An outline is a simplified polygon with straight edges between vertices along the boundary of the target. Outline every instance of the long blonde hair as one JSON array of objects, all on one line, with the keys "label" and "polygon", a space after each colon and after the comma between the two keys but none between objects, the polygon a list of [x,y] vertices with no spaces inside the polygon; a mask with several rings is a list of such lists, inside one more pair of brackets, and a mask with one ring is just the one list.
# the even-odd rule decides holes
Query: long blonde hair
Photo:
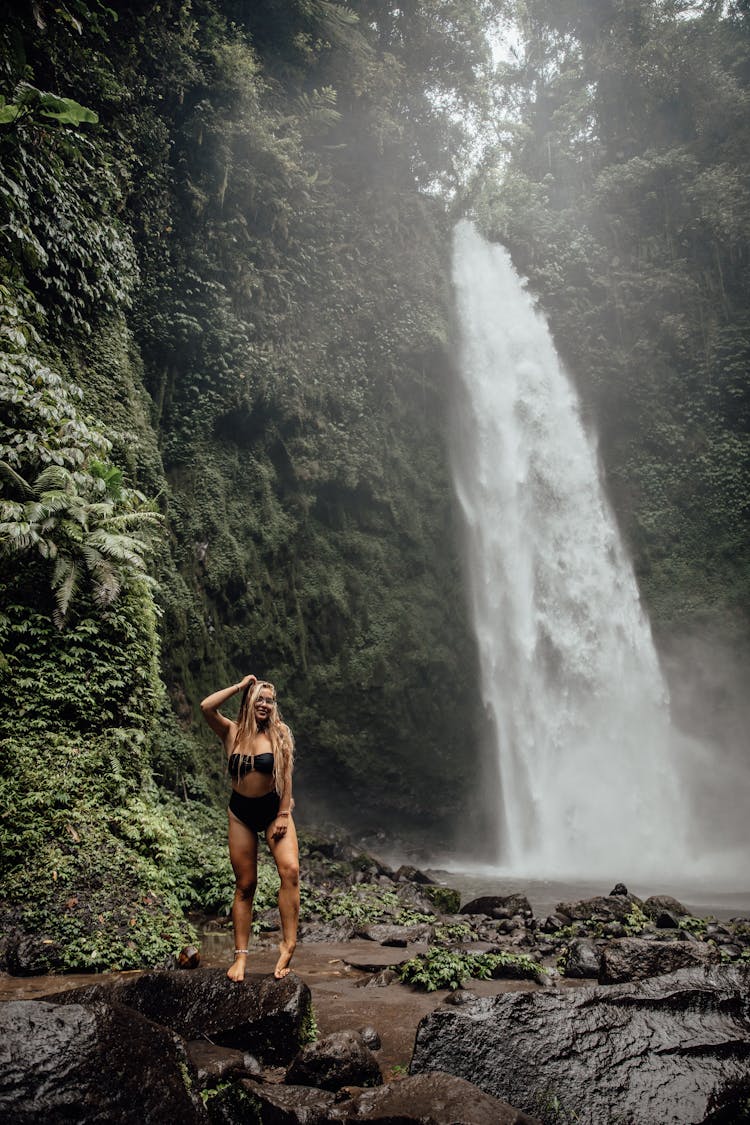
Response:
[{"label": "long blonde hair", "polygon": [[285,777],[291,777],[294,755],[294,742],[291,730],[283,721],[276,700],[276,690],[273,684],[267,681],[257,681],[244,689],[237,720],[237,731],[233,750],[248,739],[253,743],[260,730],[256,719],[254,705],[263,688],[273,692],[273,703],[265,730],[270,740],[274,757],[273,768],[273,776],[274,788],[279,796],[283,796]]}]

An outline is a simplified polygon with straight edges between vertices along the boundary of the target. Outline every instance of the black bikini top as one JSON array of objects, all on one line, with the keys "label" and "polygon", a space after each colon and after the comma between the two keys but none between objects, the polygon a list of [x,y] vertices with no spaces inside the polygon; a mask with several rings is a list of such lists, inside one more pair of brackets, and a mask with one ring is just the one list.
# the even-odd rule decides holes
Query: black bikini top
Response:
[{"label": "black bikini top", "polygon": [[270,775],[273,773],[274,755],[270,751],[255,755],[236,753],[231,754],[228,760],[228,772],[235,779],[241,779],[248,773],[254,771]]}]

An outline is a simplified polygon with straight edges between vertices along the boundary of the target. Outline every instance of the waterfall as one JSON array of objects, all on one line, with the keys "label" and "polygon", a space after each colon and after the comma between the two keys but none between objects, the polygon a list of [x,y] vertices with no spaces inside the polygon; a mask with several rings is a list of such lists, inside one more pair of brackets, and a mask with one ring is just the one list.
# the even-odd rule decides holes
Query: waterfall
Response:
[{"label": "waterfall", "polygon": [[465,554],[470,603],[479,654],[482,698],[492,732],[500,785],[496,800],[500,831],[496,864],[510,874],[541,877],[592,876],[623,879],[685,872],[687,807],[681,789],[666,690],[632,570],[601,483],[595,442],[582,423],[577,396],[555,352],[548,328],[502,247],[489,244],[464,220],[455,230],[453,279],[457,303],[458,367],[451,455],[456,494],[465,520]]}]

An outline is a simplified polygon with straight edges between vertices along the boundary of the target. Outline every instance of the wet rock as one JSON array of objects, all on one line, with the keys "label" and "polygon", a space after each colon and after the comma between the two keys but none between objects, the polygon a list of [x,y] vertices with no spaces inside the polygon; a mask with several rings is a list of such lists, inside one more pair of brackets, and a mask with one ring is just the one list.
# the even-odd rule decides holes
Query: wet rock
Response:
[{"label": "wet rock", "polygon": [[51,972],[60,964],[62,951],[60,944],[39,936],[26,934],[11,927],[0,936],[0,969],[14,976],[26,976],[39,975]]},{"label": "wet rock", "polygon": [[631,896],[618,895],[596,896],[589,899],[557,904],[555,914],[564,916],[567,925],[570,921],[581,921],[590,922],[595,921],[608,922],[614,920],[623,920],[632,910],[634,902],[640,901]]},{"label": "wet rock", "polygon": [[610,897],[615,895],[622,896],[628,896],[628,891],[626,886],[622,883],[618,882],[615,886],[610,892]]},{"label": "wet rock", "polygon": [[539,928],[545,933],[553,933],[570,925],[571,919],[567,916],[559,912],[555,911],[542,922]]},{"label": "wet rock", "polygon": [[601,953],[599,984],[617,984],[629,981],[636,981],[676,971],[680,969],[709,964],[718,961],[719,957],[716,948],[706,943],[692,943],[680,941],[651,941],[635,938],[628,938],[606,944]]},{"label": "wet rock", "polygon": [[250,1077],[262,1078],[263,1068],[256,1057],[246,1052],[213,1044],[204,1039],[187,1042],[186,1048],[189,1059],[195,1069],[197,1086],[201,1088],[229,1078]]},{"label": "wet rock", "polygon": [[432,930],[430,926],[423,925],[407,926],[400,926],[385,924],[373,924],[356,931],[356,936],[376,942],[383,946],[404,948],[409,942],[424,941],[429,940]]},{"label": "wet rock", "polygon": [[259,930],[264,933],[278,932],[281,928],[281,923],[280,914],[276,906],[264,911],[255,918],[259,925]]},{"label": "wet rock", "polygon": [[415,1075],[373,1090],[367,1090],[336,1107],[331,1119],[349,1122],[380,1122],[384,1125],[407,1125],[412,1122],[416,1125],[541,1125],[538,1121],[515,1109],[511,1105],[485,1093],[470,1083],[450,1074],[432,1073],[428,1075]]},{"label": "wet rock", "polygon": [[334,1093],[305,1086],[270,1084],[260,1086],[243,1080],[235,1089],[224,1094],[220,1108],[223,1115],[211,1119],[220,1121],[222,1125],[247,1125],[251,1122],[259,1122],[263,1125],[329,1125],[337,1097]]},{"label": "wet rock", "polygon": [[372,1051],[380,1050],[382,1045],[380,1036],[376,1029],[370,1025],[358,1029],[358,1033],[368,1048]]},{"label": "wet rock", "polygon": [[642,907],[644,913],[650,918],[655,919],[662,911],[666,911],[678,917],[688,916],[690,912],[683,904],[671,896],[667,895],[655,895],[648,898],[643,902]]},{"label": "wet rock", "polygon": [[703,969],[689,969],[635,983],[603,987],[516,993],[481,999],[466,1008],[439,1007],[419,1023],[410,1072],[447,1071],[471,1081],[487,1092],[545,1120],[574,1120],[583,1125],[596,1125],[617,1120],[636,1125],[691,1125],[709,1121],[739,1121],[750,1096],[750,968],[720,964]]},{"label": "wet rock", "polygon": [[386,987],[399,980],[399,975],[394,969],[386,968],[377,973],[371,978],[365,982],[365,987]]},{"label": "wet rock", "polygon": [[335,1091],[347,1086],[372,1086],[382,1084],[382,1076],[376,1059],[358,1032],[345,1030],[333,1033],[303,1048],[294,1059],[287,1071],[285,1082],[290,1085],[313,1086],[320,1089]]},{"label": "wet rock", "polygon": [[424,885],[434,884],[434,880],[421,870],[411,865],[402,865],[395,871],[394,878],[395,881],[400,881],[416,883]]},{"label": "wet rock", "polygon": [[577,978],[591,978],[597,980],[600,970],[601,954],[595,943],[589,939],[579,938],[571,942],[565,960],[564,972],[566,977]]},{"label": "wet rock", "polygon": [[329,942],[336,943],[350,941],[355,937],[355,928],[353,924],[347,921],[335,922],[319,922],[311,921],[299,925],[299,939],[308,942]]},{"label": "wet rock", "polygon": [[191,970],[197,968],[200,963],[200,953],[197,947],[191,945],[187,945],[181,950],[177,957],[177,966],[181,969],[187,969]]},{"label": "wet rock", "polygon": [[426,887],[412,883],[398,883],[395,890],[401,906],[427,914],[434,914],[434,908],[432,900],[428,896]]},{"label": "wet rock", "polygon": [[668,911],[664,910],[656,914],[652,919],[657,929],[672,929],[677,930],[679,927],[679,921],[677,915]]},{"label": "wet rock", "polygon": [[202,1101],[191,1089],[189,1061],[182,1041],[168,1029],[160,1027],[130,1009],[98,1001],[85,1005],[75,1003],[63,1006],[36,1000],[0,1003],[0,1119],[19,1125],[35,1125],[41,1121],[86,1123],[114,1121],[129,1125],[159,1125],[166,1121],[178,1121],[183,1125],[197,1125],[208,1120]]},{"label": "wet rock", "polygon": [[533,917],[533,911],[527,897],[518,893],[507,896],[483,896],[470,901],[463,906],[460,911],[461,914],[483,914],[493,918],[504,919],[519,915],[524,919],[529,919]]},{"label": "wet rock", "polygon": [[250,975],[241,983],[230,982],[222,969],[200,968],[191,973],[169,972],[148,972],[136,978],[120,978],[109,984],[95,984],[48,997],[55,1004],[90,1003],[99,999],[123,1005],[191,1040],[205,1037],[224,1046],[236,1047],[256,1055],[266,1063],[284,1065],[292,1059],[299,1048],[302,1031],[310,1020],[311,1000],[309,988],[293,972],[278,982],[271,976]]},{"label": "wet rock", "polygon": [[604,936],[615,938],[619,938],[627,936],[627,931],[623,923],[616,921],[611,921],[602,926],[602,932]]},{"label": "wet rock", "polygon": [[445,998],[443,1002],[450,1005],[460,1006],[474,1002],[478,997],[476,993],[468,989],[464,989],[460,988],[448,994]]},{"label": "wet rock", "polygon": [[722,944],[721,950],[722,956],[733,960],[741,957],[743,952],[740,946],[732,943]]}]

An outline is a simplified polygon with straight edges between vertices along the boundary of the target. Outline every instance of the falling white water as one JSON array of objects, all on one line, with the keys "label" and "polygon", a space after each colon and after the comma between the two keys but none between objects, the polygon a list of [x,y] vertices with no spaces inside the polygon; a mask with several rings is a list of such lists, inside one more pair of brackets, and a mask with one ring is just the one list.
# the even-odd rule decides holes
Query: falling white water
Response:
[{"label": "falling white water", "polygon": [[496,738],[500,783],[497,799],[500,836],[497,864],[508,873],[543,878],[601,876],[624,879],[685,873],[686,806],[675,764],[667,695],[633,573],[601,485],[595,444],[582,425],[577,398],[557,356],[546,324],[517,276],[505,249],[485,242],[469,222],[461,222],[455,232],[453,277],[457,301],[460,382],[456,394],[452,458],[456,492],[465,518],[468,580],[481,667],[481,692]]}]

